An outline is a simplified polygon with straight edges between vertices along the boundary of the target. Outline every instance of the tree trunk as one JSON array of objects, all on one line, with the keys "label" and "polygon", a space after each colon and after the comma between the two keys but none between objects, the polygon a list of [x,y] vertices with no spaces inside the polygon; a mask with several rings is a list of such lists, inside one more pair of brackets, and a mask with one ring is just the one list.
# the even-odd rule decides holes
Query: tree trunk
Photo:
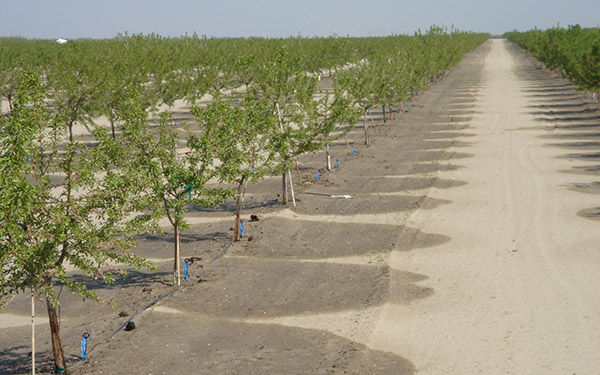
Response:
[{"label": "tree trunk", "polygon": [[348,153],[351,153],[351,149],[346,135],[344,135],[344,138],[346,146],[348,150]]},{"label": "tree trunk", "polygon": [[111,129],[111,133],[113,140],[116,139],[115,130],[114,121],[111,117],[110,123]]},{"label": "tree trunk", "polygon": [[384,125],[386,122],[386,114],[385,105],[382,105],[383,119]]},{"label": "tree trunk", "polygon": [[32,358],[31,362],[32,368],[32,375],[36,375],[36,367],[35,350],[36,352],[35,345],[35,295],[33,287],[31,289],[31,334]]},{"label": "tree trunk", "polygon": [[287,178],[286,171],[283,171],[282,174],[282,202],[283,204],[287,204],[288,200],[287,199]]},{"label": "tree trunk", "polygon": [[364,144],[368,146],[370,142],[369,137],[368,130],[367,115],[367,111],[365,110],[363,115],[364,121]]},{"label": "tree trunk", "polygon": [[59,330],[59,326],[55,307],[52,303],[52,298],[48,295],[46,295],[46,299],[49,322],[51,333],[51,337],[53,352],[54,360],[56,369],[64,369],[64,374],[67,374],[66,365],[65,359],[60,337]]},{"label": "tree trunk", "polygon": [[238,195],[236,205],[236,216],[235,221],[233,238],[233,242],[239,241],[241,237],[240,225],[241,219],[241,213],[243,205],[243,200],[245,192],[245,177],[242,177],[238,183]]},{"label": "tree trunk", "polygon": [[329,149],[329,143],[327,143],[325,144],[326,158],[326,162],[327,170],[330,171],[331,171],[331,157]]},{"label": "tree trunk", "polygon": [[174,254],[173,277],[173,281],[174,285],[181,286],[180,263],[180,232],[177,224],[173,225],[174,233]]}]

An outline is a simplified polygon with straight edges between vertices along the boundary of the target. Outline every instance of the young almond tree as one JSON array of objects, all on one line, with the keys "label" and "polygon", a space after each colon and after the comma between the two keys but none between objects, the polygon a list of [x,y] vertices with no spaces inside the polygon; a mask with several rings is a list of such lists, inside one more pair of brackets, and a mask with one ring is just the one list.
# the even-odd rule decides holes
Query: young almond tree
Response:
[{"label": "young almond tree", "polygon": [[[315,124],[315,129],[319,130],[313,139],[312,143],[315,144],[325,145],[326,169],[331,171],[331,157],[329,147],[330,142],[345,136],[357,122],[360,116],[360,111],[353,108],[351,99],[347,97],[344,93],[336,89],[333,93],[323,92],[318,95],[316,108],[312,113],[312,117],[311,122]],[[344,123],[348,125],[346,128],[341,128]]]},{"label": "young almond tree", "polygon": [[[140,213],[145,204],[140,198],[135,178],[112,168],[113,164],[126,157],[112,139],[102,129],[93,133],[98,147],[89,148],[73,139],[73,122],[47,107],[47,97],[40,84],[41,79],[35,76],[25,76],[13,101],[13,107],[7,117],[0,117],[0,248],[0,302],[9,295],[31,288],[45,297],[47,308],[55,366],[66,373],[66,362],[61,343],[56,308],[60,301],[53,288],[58,282],[87,299],[101,301],[100,296],[86,288],[85,284],[71,278],[70,268],[109,283],[114,281],[113,274],[105,269],[121,264],[138,268],[152,268],[152,264],[130,252],[133,243],[133,236],[148,229],[152,221],[149,215]],[[54,175],[62,175],[64,182],[55,185],[49,178]]]},{"label": "young almond tree", "polygon": [[149,207],[155,215],[166,216],[173,230],[174,246],[173,281],[175,285],[180,285],[181,232],[189,228],[184,216],[189,206],[212,207],[233,194],[229,189],[208,187],[209,181],[220,178],[227,169],[229,161],[226,151],[236,142],[227,129],[220,127],[202,128],[199,134],[194,134],[188,128],[184,136],[186,148],[179,148],[180,133],[170,125],[170,114],[161,112],[158,126],[153,127],[144,108],[142,91],[139,87],[135,93],[130,96],[130,100],[123,101],[119,111],[119,116],[122,120],[120,139],[128,155],[122,167],[128,174],[138,176],[140,186],[151,199],[152,203]]},{"label": "young almond tree", "polygon": [[[98,105],[97,112],[98,115],[104,115],[109,122],[112,137],[116,139],[116,124],[119,120],[117,116],[116,110],[130,86],[143,81],[144,77],[143,72],[139,66],[135,66],[126,48],[116,48],[125,43],[121,37],[114,41],[116,47],[110,50],[106,59],[110,64],[103,63],[98,69],[104,70],[104,76],[103,83],[100,87],[100,93],[97,101]],[[148,107],[151,101],[149,94]]]},{"label": "young almond tree", "polygon": [[298,156],[308,152],[314,152],[320,149],[329,139],[329,135],[347,113],[342,109],[348,105],[340,98],[333,99],[326,93],[320,93],[317,89],[317,78],[311,76],[301,70],[303,63],[300,57],[290,56],[285,47],[280,49],[271,63],[260,68],[249,90],[253,95],[266,103],[278,120],[277,126],[280,132],[273,131],[272,146],[278,158],[278,169],[282,174],[282,202],[287,204],[287,177],[293,161]]},{"label": "young almond tree", "polygon": [[[13,108],[12,107],[12,103],[15,93],[19,68],[13,60],[9,62],[15,65],[10,66],[6,66],[9,64],[4,64],[0,65],[0,100],[6,100],[9,109]],[[1,53],[5,51],[0,50]]]},{"label": "young almond tree", "polygon": [[378,100],[377,95],[381,78],[377,74],[377,65],[366,61],[362,61],[336,74],[334,78],[334,84],[337,89],[352,98],[353,106],[356,106],[362,110],[364,123],[364,143],[368,146],[370,142],[367,119],[367,112],[377,104]]},{"label": "young almond tree", "polygon": [[235,220],[233,241],[240,241],[240,228],[241,212],[247,184],[257,182],[271,169],[274,163],[275,153],[272,143],[275,131],[279,132],[275,126],[276,118],[267,104],[250,95],[247,96],[236,105],[219,97],[212,103],[203,109],[195,107],[193,111],[200,128],[209,133],[226,132],[222,138],[229,140],[229,145],[220,151],[219,159],[225,161],[221,167],[223,181],[229,183],[236,183],[237,188]]},{"label": "young almond tree", "polygon": [[383,122],[386,123],[386,107],[391,110],[392,103],[406,100],[413,84],[417,73],[418,60],[405,51],[399,51],[393,54],[382,56],[372,61],[376,66],[380,83],[377,87],[376,96],[377,104],[381,105],[383,116]]},{"label": "young almond tree", "polygon": [[52,107],[62,118],[68,128],[72,130],[76,123],[88,127],[92,117],[97,111],[98,105],[101,101],[101,88],[106,82],[106,75],[98,66],[101,57],[97,54],[81,56],[77,45],[73,44],[66,48],[59,48],[58,58],[48,67],[45,73],[48,84],[51,89],[49,93],[49,102]]}]

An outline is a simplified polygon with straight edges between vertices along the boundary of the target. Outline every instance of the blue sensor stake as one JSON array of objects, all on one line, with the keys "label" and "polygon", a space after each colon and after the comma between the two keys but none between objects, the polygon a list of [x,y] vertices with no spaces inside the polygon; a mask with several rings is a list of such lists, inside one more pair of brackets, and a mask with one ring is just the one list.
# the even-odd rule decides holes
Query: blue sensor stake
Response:
[{"label": "blue sensor stake", "polygon": [[381,135],[381,131],[379,128],[378,133],[378,135]]},{"label": "blue sensor stake", "polygon": [[335,162],[334,168],[337,169],[339,166],[339,162],[337,159]]},{"label": "blue sensor stake", "polygon": [[189,280],[189,259],[186,258],[184,261],[184,278],[185,280]]},{"label": "blue sensor stake", "polygon": [[354,153],[354,147],[352,146],[350,147],[351,151],[351,155],[352,153],[354,156],[355,151]]},{"label": "blue sensor stake", "polygon": [[88,342],[89,334],[87,331],[85,331],[81,339],[81,359],[84,360],[86,359],[87,350],[87,346]]},{"label": "blue sensor stake", "polygon": [[319,181],[320,177],[320,171],[317,171],[316,178],[317,181]]},{"label": "blue sensor stake", "polygon": [[242,237],[243,239],[244,235],[243,224],[243,220],[240,220],[240,237]]}]

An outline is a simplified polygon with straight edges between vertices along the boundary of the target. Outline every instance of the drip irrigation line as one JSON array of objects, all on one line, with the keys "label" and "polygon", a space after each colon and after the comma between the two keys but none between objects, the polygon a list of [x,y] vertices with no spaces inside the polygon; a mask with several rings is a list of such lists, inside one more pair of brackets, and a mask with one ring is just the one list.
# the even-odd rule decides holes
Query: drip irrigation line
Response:
[{"label": "drip irrigation line", "polygon": [[225,253],[232,244],[233,243],[230,243],[226,245],[221,252],[211,259],[207,264],[209,264],[218,259],[225,254]]},{"label": "drip irrigation line", "polygon": [[325,196],[329,197],[331,195],[329,194],[324,193],[310,192],[306,191],[302,193],[305,193],[303,194],[316,195],[321,196]]},{"label": "drip irrigation line", "polygon": [[[119,332],[131,321],[138,315],[161,300],[171,295],[182,287],[178,286],[172,289],[168,292],[161,295],[138,310],[117,329],[108,337],[109,341],[111,339]],[[227,250],[231,247],[232,243],[229,243],[215,256],[210,260],[207,264],[211,263],[217,260],[225,254]],[[102,343],[97,341],[87,352],[88,355],[99,345]],[[69,366],[69,368],[77,367],[85,362],[81,361]]]},{"label": "drip irrigation line", "polygon": [[[162,299],[169,296],[175,292],[176,291],[180,289],[180,285],[172,289],[168,292],[158,297],[143,307],[139,309],[126,321],[116,330],[109,336],[109,339],[112,339],[116,333],[120,331],[131,321],[140,313],[144,311]],[[88,351],[91,352],[92,350]]]},{"label": "drip irrigation line", "polygon": [[[138,310],[126,321],[116,330],[108,337],[111,339],[120,331],[132,320],[140,313],[144,311],[161,300],[171,295],[176,291],[180,289],[179,285],[168,292],[158,297],[154,300],[149,303]],[[211,259],[208,263],[211,263],[221,257],[231,245],[231,243],[228,243],[221,252]],[[88,353],[90,353],[95,348],[96,344]]]},{"label": "drip irrigation line", "polygon": [[[108,339],[110,340],[130,322],[136,316],[162,299],[171,295],[176,291],[181,288],[178,286],[172,289],[168,292],[158,297],[143,307],[139,309],[126,321],[116,330],[110,335]],[[86,353],[86,357],[89,358],[89,354],[99,345],[102,343],[100,342],[96,342],[95,345],[90,348]],[[74,364],[69,366],[70,369],[75,368],[86,362],[84,361],[79,361]],[[76,354],[71,356],[73,357],[80,358]]]}]

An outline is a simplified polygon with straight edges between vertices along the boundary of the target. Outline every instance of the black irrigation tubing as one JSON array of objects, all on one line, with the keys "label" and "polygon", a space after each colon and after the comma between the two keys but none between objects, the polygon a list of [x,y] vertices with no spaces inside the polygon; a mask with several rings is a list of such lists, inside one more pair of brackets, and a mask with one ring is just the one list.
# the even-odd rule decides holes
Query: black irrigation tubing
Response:
[{"label": "black irrigation tubing", "polygon": [[209,264],[218,259],[225,254],[225,253],[232,244],[233,243],[230,243],[226,245],[222,251],[210,260],[210,261],[206,263]]},{"label": "black irrigation tubing", "polygon": [[[181,288],[178,286],[172,289],[168,292],[158,297],[138,310],[126,321],[107,338],[110,340],[127,325],[131,321],[139,314],[155,304],[161,300],[171,295],[176,291]],[[231,247],[232,243],[228,243],[220,252],[209,261],[206,263],[209,264],[215,261],[224,255],[227,250]],[[87,353],[88,355],[101,343],[96,343]],[[85,362],[79,362],[69,367],[71,368],[76,367]]]},{"label": "black irrigation tubing", "polygon": [[[140,313],[144,311],[161,300],[171,295],[176,291],[180,289],[179,285],[168,292],[158,297],[146,305],[139,309],[126,321],[116,330],[108,337],[111,339],[120,331],[132,320]],[[221,257],[227,250],[232,244],[228,243],[221,252],[211,259],[208,263],[211,263]],[[90,353],[95,348],[96,344],[88,353]]]},{"label": "black irrigation tubing", "polygon": [[[126,321],[116,330],[109,336],[109,339],[112,339],[116,333],[120,331],[131,321],[140,313],[144,311],[162,299],[171,295],[176,291],[180,289],[180,285],[172,289],[168,292],[158,297],[146,305],[139,309]],[[92,350],[88,351],[91,352]]]},{"label": "black irrigation tubing", "polygon": [[[158,297],[143,307],[139,309],[126,321],[116,330],[109,336],[108,340],[112,339],[116,333],[120,331],[136,316],[162,299],[169,296],[179,289],[181,287],[177,286],[168,292]],[[96,343],[95,345],[91,347],[89,351],[85,354],[89,355],[100,343]],[[73,365],[69,366],[69,368],[74,368],[86,362],[78,362]],[[79,356],[73,355],[74,358]]]}]

